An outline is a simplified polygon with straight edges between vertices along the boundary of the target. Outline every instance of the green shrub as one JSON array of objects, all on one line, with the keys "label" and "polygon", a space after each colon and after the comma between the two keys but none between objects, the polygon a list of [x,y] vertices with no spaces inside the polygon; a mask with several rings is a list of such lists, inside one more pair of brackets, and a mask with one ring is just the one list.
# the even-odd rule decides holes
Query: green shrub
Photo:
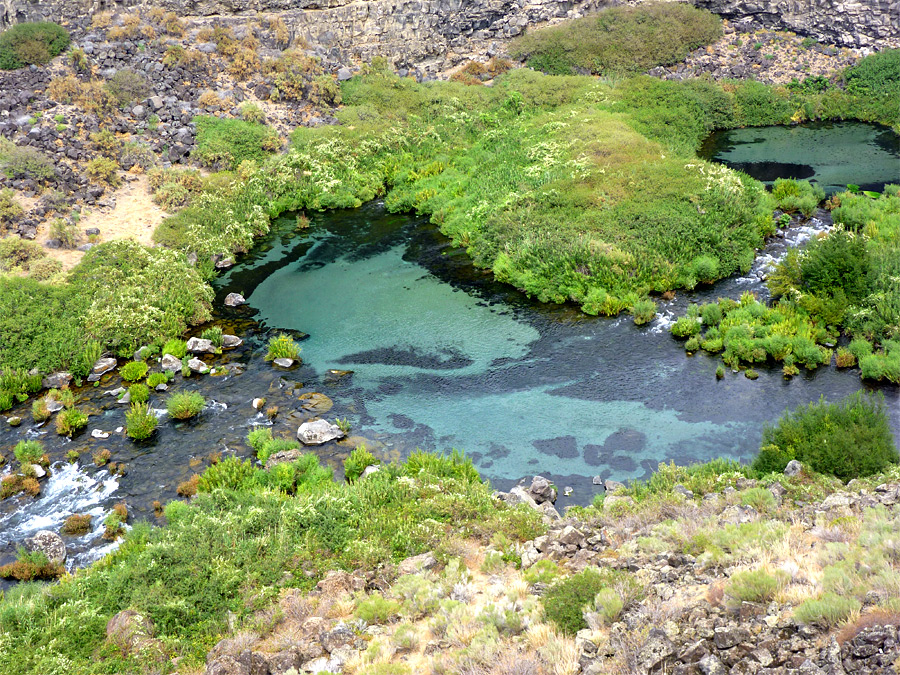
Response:
[{"label": "green shrub", "polygon": [[12,180],[21,179],[30,179],[40,183],[45,183],[55,178],[55,171],[53,161],[38,149],[28,146],[18,146],[4,138],[0,138],[0,171],[8,178]]},{"label": "green shrub", "polygon": [[129,410],[126,414],[126,435],[135,440],[144,440],[150,437],[154,432],[158,424],[158,420],[154,413],[151,411],[147,402],[132,402]]},{"label": "green shrub", "polygon": [[187,353],[187,346],[185,341],[178,339],[171,339],[164,343],[162,350],[162,354],[168,354],[178,359],[183,359]]},{"label": "green shrub", "polygon": [[43,65],[66,49],[71,41],[68,32],[57,24],[51,22],[19,23],[9,28],[0,35],[0,69],[8,70],[21,68],[31,64]]},{"label": "green shrub", "polygon": [[86,174],[94,181],[107,184],[116,188],[121,183],[121,179],[118,174],[120,166],[118,162],[114,159],[100,156],[94,158],[87,163],[85,167]]},{"label": "green shrub", "polygon": [[871,262],[865,240],[861,237],[855,237],[846,232],[836,231],[824,238],[813,240],[804,250],[800,260],[801,282],[803,287],[813,294],[833,296],[841,292],[844,304],[858,302],[868,294],[871,285],[870,278]]},{"label": "green shrub", "polygon": [[120,374],[123,380],[133,382],[143,379],[147,374],[150,366],[144,361],[133,361],[126,364],[120,368]]},{"label": "green shrub", "polygon": [[279,358],[285,358],[295,360],[299,358],[300,349],[290,335],[280,334],[269,339],[267,353],[264,360],[270,361]]},{"label": "green shrub", "polygon": [[530,584],[534,584],[538,583],[549,584],[556,580],[561,574],[559,567],[555,561],[548,559],[542,558],[524,572],[523,575],[526,581]]},{"label": "green shrub", "polygon": [[601,591],[612,589],[618,593],[624,606],[641,596],[641,588],[635,579],[627,572],[608,569],[587,568],[582,572],[554,583],[544,595],[544,606],[547,619],[565,633],[572,635],[587,627],[583,614],[586,608],[591,605]]},{"label": "green shrub", "polygon": [[88,415],[76,408],[69,408],[61,411],[57,414],[56,423],[56,430],[58,434],[71,437],[76,432],[86,426],[88,422]]},{"label": "green shrub", "polygon": [[632,308],[632,313],[634,317],[634,323],[637,325],[641,325],[649,323],[655,317],[657,309],[656,303],[648,298],[636,301]]},{"label": "green shrub", "polygon": [[794,618],[801,623],[810,624],[819,624],[829,627],[837,626],[849,617],[852,613],[860,610],[861,604],[856,598],[842,596],[832,593],[825,593],[817,599],[809,599],[803,602],[794,612]]},{"label": "green shrub", "polygon": [[167,383],[169,380],[168,374],[160,372],[156,372],[154,373],[150,373],[147,377],[147,386],[155,389],[158,385]]},{"label": "green shrub", "polygon": [[197,489],[202,492],[211,492],[217,489],[238,490],[253,485],[257,471],[249,460],[243,461],[233,456],[210,466],[200,477]]},{"label": "green shrub", "polygon": [[360,602],[356,609],[356,616],[371,624],[382,624],[399,614],[401,604],[393,600],[386,599],[379,593],[374,593]]},{"label": "green shrub", "polygon": [[852,92],[867,95],[877,94],[882,95],[888,95],[900,92],[900,49],[887,49],[866,57],[845,72],[845,78],[848,89]]},{"label": "green shrub", "polygon": [[782,471],[790,459],[797,459],[818,472],[833,475],[844,480],[870,475],[883,471],[889,466],[900,461],[889,423],[882,396],[869,396],[859,391],[837,403],[827,403],[824,398],[786,413],[775,426],[767,425],[764,429],[760,455],[752,464],[759,472]]},{"label": "green shrub", "polygon": [[554,74],[572,74],[577,71],[588,71],[592,73],[639,73],[658,65],[668,65],[683,60],[692,49],[714,42],[721,34],[721,21],[709,12],[686,5],[664,4],[606,9],[598,14],[530,32],[511,43],[510,53],[517,58],[527,61],[530,67]]},{"label": "green shrub", "polygon": [[[11,224],[23,215],[24,211],[18,202],[15,198],[15,193],[10,189],[4,188],[0,190],[0,232],[5,227]],[[10,243],[16,240],[11,238],[0,241],[0,246],[10,246]],[[3,265],[3,260],[6,256],[0,252],[0,265]]]},{"label": "green shrub", "polygon": [[204,339],[210,340],[214,347],[221,348],[223,345],[223,331],[221,327],[216,326],[205,329],[201,334],[201,338]]},{"label": "green shrub", "polygon": [[205,404],[205,398],[198,392],[180,392],[171,395],[167,400],[166,405],[168,413],[173,419],[189,419],[199,414],[202,410]]},{"label": "green shrub", "polygon": [[245,160],[263,160],[282,144],[276,131],[264,125],[235,119],[223,119],[205,116],[199,116],[194,119],[197,128],[196,137],[197,147],[196,154],[198,159],[203,165],[217,169],[234,170]]},{"label": "green shrub", "polygon": [[354,449],[344,462],[345,476],[348,481],[352,482],[359,478],[367,467],[380,464],[380,461],[371,454],[363,444]]},{"label": "green shrub", "polygon": [[785,573],[770,574],[766,570],[761,569],[752,571],[737,572],[731,577],[725,587],[725,593],[729,598],[729,604],[740,606],[741,602],[766,603],[772,600],[775,594],[787,581]]},{"label": "green shrub", "polygon": [[777,208],[788,213],[799,211],[806,217],[810,217],[825,196],[824,190],[818,184],[814,184],[807,181],[800,181],[792,179],[777,179],[773,185],[772,192]]},{"label": "green shrub", "polygon": [[40,551],[27,552],[24,548],[20,547],[17,552],[17,561],[0,567],[0,578],[14,579],[26,582],[39,579],[50,580],[58,578],[65,573],[65,568],[60,564],[50,563],[46,555]]},{"label": "green shrub", "polygon": [[686,339],[690,337],[695,336],[700,333],[701,327],[701,323],[695,319],[690,317],[680,317],[671,326],[670,331],[673,336],[680,339]]},{"label": "green shrub", "polygon": [[114,75],[108,80],[105,86],[120,107],[129,103],[145,99],[151,92],[150,84],[145,76],[128,68],[124,68],[116,71]]},{"label": "green shrub", "polygon": [[143,403],[149,401],[149,390],[148,386],[142,383],[136,383],[131,385],[128,389],[130,396],[130,402]]},{"label": "green shrub", "polygon": [[437,478],[445,478],[458,480],[471,483],[480,483],[481,479],[471,460],[454,448],[449,455],[441,455],[425,452],[417,449],[408,457],[403,469],[406,476],[417,477],[425,475]]},{"label": "green shrub", "polygon": [[40,463],[44,455],[44,449],[41,443],[35,440],[23,440],[16,444],[14,448],[14,454],[17,460],[22,464],[35,464]]},{"label": "green shrub", "polygon": [[756,487],[745,490],[741,496],[742,504],[749,505],[761,513],[765,513],[770,511],[775,508],[776,504],[775,498],[771,491],[762,487]]}]

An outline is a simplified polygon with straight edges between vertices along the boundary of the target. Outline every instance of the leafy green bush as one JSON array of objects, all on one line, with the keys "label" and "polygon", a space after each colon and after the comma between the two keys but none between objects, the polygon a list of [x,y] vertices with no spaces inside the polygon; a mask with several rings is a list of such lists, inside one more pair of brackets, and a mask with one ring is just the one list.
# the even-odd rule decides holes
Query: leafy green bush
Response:
[{"label": "leafy green bush", "polygon": [[31,64],[43,65],[66,49],[71,41],[68,32],[57,24],[50,22],[18,23],[0,34],[0,69],[8,70],[21,68]]},{"label": "leafy green bush", "polygon": [[129,410],[126,414],[126,435],[135,440],[144,440],[152,436],[158,424],[158,420],[154,413],[151,411],[147,402],[132,402]]},{"label": "leafy green bush", "polygon": [[722,33],[721,22],[714,14],[686,5],[663,3],[643,6],[606,9],[595,15],[562,23],[558,25],[529,32],[511,44],[510,53],[517,58],[527,61],[530,67],[557,75],[573,74],[577,71],[586,71],[596,74],[613,72],[618,73],[639,73],[658,65],[668,65],[683,60],[692,49],[714,42]]},{"label": "leafy green bush", "polygon": [[264,360],[270,361],[279,358],[285,358],[295,360],[299,358],[300,349],[296,344],[292,337],[284,334],[280,334],[269,339],[267,353]]},{"label": "leafy green bush", "polygon": [[80,429],[84,428],[88,422],[88,415],[76,408],[69,408],[61,411],[57,414],[56,423],[56,430],[58,434],[70,437]]},{"label": "leafy green bush", "polygon": [[561,572],[557,563],[553,560],[542,558],[524,572],[523,575],[526,581],[530,584],[534,584],[538,583],[549,584],[556,580],[560,576]]},{"label": "leafy green bush", "polygon": [[804,180],[784,179],[777,179],[773,185],[772,194],[778,208],[788,213],[799,211],[806,217],[810,217],[818,205],[825,197],[824,189],[817,185]]},{"label": "leafy green bush", "polygon": [[651,322],[656,314],[657,308],[656,303],[648,298],[636,301],[632,309],[632,313],[634,317],[634,323],[637,325],[642,325]]},{"label": "leafy green bush", "polygon": [[776,425],[767,425],[764,429],[760,454],[752,465],[759,472],[782,471],[790,459],[797,459],[818,472],[833,475],[844,480],[870,475],[883,471],[889,466],[900,461],[889,423],[882,396],[868,396],[859,391],[837,403],[827,403],[824,399],[799,407],[793,412],[786,412]]},{"label": "leafy green bush", "polygon": [[175,419],[189,419],[199,414],[202,410],[205,404],[205,398],[198,392],[180,392],[171,395],[166,402],[167,411],[170,416]]},{"label": "leafy green bush", "polygon": [[187,353],[187,346],[185,340],[175,339],[171,339],[166,341],[162,349],[162,354],[168,354],[178,359],[183,359]]},{"label": "leafy green bush", "polygon": [[199,116],[194,119],[197,129],[196,135],[197,149],[196,154],[199,161],[206,166],[219,169],[234,170],[245,160],[263,160],[272,152],[278,149],[281,143],[277,133],[273,129],[261,124],[235,119],[223,119],[205,116]]},{"label": "leafy green bush", "polygon": [[863,94],[891,94],[900,92],[900,49],[887,49],[867,56],[844,73],[848,88],[851,92]]},{"label": "leafy green bush", "polygon": [[130,396],[130,402],[144,403],[149,400],[149,390],[148,386],[142,383],[136,383],[131,385],[128,389]]},{"label": "leafy green bush", "polygon": [[123,380],[131,382],[137,381],[143,379],[147,374],[150,366],[144,361],[133,361],[126,364],[120,368],[120,374]]},{"label": "leafy green bush", "polygon": [[840,293],[847,303],[856,303],[869,293],[871,263],[865,239],[841,231],[837,231],[822,239],[814,239],[804,250],[800,261],[801,283],[803,287],[813,294],[832,297]]},{"label": "leafy green bush", "polygon": [[212,465],[199,478],[198,489],[202,492],[211,492],[216,489],[237,490],[249,487],[254,484],[257,471],[249,460],[242,462],[239,458],[229,457],[224,460]]},{"label": "leafy green bush", "polygon": [[156,388],[158,385],[167,383],[169,379],[168,374],[160,372],[150,373],[147,378],[147,386],[151,388]]},{"label": "leafy green bush", "polygon": [[35,440],[23,440],[16,444],[14,448],[14,454],[17,460],[22,464],[33,464],[40,463],[44,455],[44,449],[41,443]]},{"label": "leafy green bush", "polygon": [[591,605],[601,591],[610,589],[617,592],[624,606],[641,596],[642,589],[636,580],[627,572],[608,569],[587,568],[583,571],[553,584],[544,595],[544,605],[546,618],[563,632],[572,635],[588,626],[583,615],[586,608]]},{"label": "leafy green bush", "polygon": [[701,323],[694,318],[690,317],[681,317],[674,322],[670,329],[671,334],[675,337],[681,339],[685,339],[699,334],[701,330]]},{"label": "leafy green bush", "polygon": [[345,476],[348,481],[352,482],[359,478],[367,467],[380,464],[380,461],[372,453],[368,451],[364,444],[354,449],[344,462]]}]

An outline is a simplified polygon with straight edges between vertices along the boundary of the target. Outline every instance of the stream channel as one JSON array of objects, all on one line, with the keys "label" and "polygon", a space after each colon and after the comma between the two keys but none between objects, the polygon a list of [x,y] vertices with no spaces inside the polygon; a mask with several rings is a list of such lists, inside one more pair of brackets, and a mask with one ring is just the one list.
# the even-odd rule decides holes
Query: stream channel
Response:
[{"label": "stream channel", "polygon": [[[0,472],[11,471],[13,445],[23,438],[40,438],[54,463],[38,499],[22,496],[0,501],[0,564],[10,561],[24,538],[43,528],[58,531],[66,515],[88,512],[95,516],[90,534],[66,538],[70,569],[90,563],[114,546],[101,538],[103,518],[117,501],[127,502],[132,518],[155,520],[152,503],[177,498],[176,485],[207,466],[216,454],[252,455],[243,437],[252,426],[271,423],[250,405],[255,396],[280,409],[273,424],[276,435],[293,436],[299,423],[317,416],[346,419],[353,425],[348,439],[313,450],[340,475],[340,461],[361,441],[384,459],[401,459],[414,449],[467,451],[484,477],[503,490],[537,472],[551,477],[559,487],[571,486],[575,491],[556,505],[587,504],[602,488],[593,484],[593,476],[622,480],[645,477],[662,461],[686,463],[724,456],[748,461],[758,448],[763,424],[777,419],[786,410],[820,398],[836,400],[863,387],[883,391],[895,431],[900,431],[900,392],[896,386],[874,386],[861,382],[857,369],[841,372],[831,365],[786,380],[778,367],[760,367],[756,382],[729,371],[721,382],[713,375],[719,360],[703,353],[688,357],[666,328],[689,304],[752,291],[765,297],[764,276],[786,250],[831,227],[829,214],[820,209],[811,220],[797,221],[767,243],[748,274],[687,292],[661,304],[657,320],[638,328],[627,315],[612,319],[586,316],[572,306],[539,304],[477,269],[427,219],[387,213],[378,201],[353,210],[314,215],[308,230],[298,231],[293,215],[280,218],[247,256],[216,281],[216,323],[245,339],[241,347],[207,359],[210,365],[227,365],[228,375],[177,377],[168,392],[151,396],[151,406],[162,419],[153,440],[134,443],[120,433],[126,408],[106,393],[122,384],[117,374],[78,390],[79,406],[91,415],[87,429],[71,440],[57,436],[50,425],[33,425],[28,402],[6,413],[23,417],[20,427],[0,423],[0,446],[9,461]],[[263,362],[267,337],[283,329],[301,338],[303,364],[288,371]],[[197,420],[174,423],[165,416],[165,395],[180,390],[201,390],[208,405]],[[881,164],[882,173],[857,180],[866,187],[900,180],[900,149],[886,140],[884,128],[865,126],[878,149],[894,158]],[[718,137],[705,148],[722,161],[742,148],[760,158],[754,135],[747,144],[734,137]],[[222,306],[226,293],[242,292],[249,304],[231,310]],[[115,468],[94,466],[92,452],[109,448]],[[845,175],[826,171],[829,186],[838,186],[861,173]],[[77,463],[67,464],[64,454],[74,448],[82,454]],[[93,428],[112,433],[105,440],[91,437]],[[799,164],[797,156],[778,155],[783,164]],[[752,134],[784,133],[757,129]]]}]

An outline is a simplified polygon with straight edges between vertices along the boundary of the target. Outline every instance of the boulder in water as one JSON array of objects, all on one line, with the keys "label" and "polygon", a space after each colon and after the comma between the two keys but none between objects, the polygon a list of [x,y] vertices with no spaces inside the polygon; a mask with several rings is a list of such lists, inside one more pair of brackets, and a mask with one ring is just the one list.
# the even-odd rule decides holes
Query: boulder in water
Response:
[{"label": "boulder in water", "polygon": [[243,343],[242,339],[234,335],[226,334],[222,335],[223,345],[224,348],[234,348],[239,346]]},{"label": "boulder in water", "polygon": [[187,350],[190,352],[195,354],[200,353],[208,353],[212,354],[216,352],[216,349],[211,340],[195,337],[191,337],[187,343]]},{"label": "boulder in water", "polygon": [[283,358],[277,358],[273,360],[274,365],[283,368],[290,368],[294,363],[294,359],[287,358],[281,357]]},{"label": "boulder in water", "polygon": [[94,382],[99,380],[101,376],[109,372],[115,368],[117,364],[117,359],[110,357],[105,357],[99,359],[94,365],[90,374],[87,379],[90,382]]},{"label": "boulder in water", "polygon": [[197,358],[191,358],[188,362],[188,366],[192,372],[205,373],[209,371],[209,367],[201,360]]},{"label": "boulder in water", "polygon": [[58,372],[43,378],[42,382],[42,386],[47,389],[59,389],[69,384],[73,378],[72,374],[67,372]]},{"label": "boulder in water", "polygon": [[41,530],[25,540],[25,548],[30,552],[39,551],[45,554],[48,559],[51,563],[58,564],[64,562],[67,554],[65,545],[61,537],[56,533],[49,530]]},{"label": "boulder in water", "polygon": [[345,437],[345,432],[335,425],[330,423],[325,420],[320,419],[301,424],[298,429],[297,436],[300,441],[305,445],[320,445],[324,443]]},{"label": "boulder in water", "polygon": [[235,307],[240,306],[246,303],[245,298],[241,294],[237,293],[229,293],[224,300],[224,304],[229,307]]},{"label": "boulder in water", "polygon": [[161,368],[165,371],[170,371],[177,372],[181,370],[182,366],[182,361],[170,354],[164,354],[161,360]]}]

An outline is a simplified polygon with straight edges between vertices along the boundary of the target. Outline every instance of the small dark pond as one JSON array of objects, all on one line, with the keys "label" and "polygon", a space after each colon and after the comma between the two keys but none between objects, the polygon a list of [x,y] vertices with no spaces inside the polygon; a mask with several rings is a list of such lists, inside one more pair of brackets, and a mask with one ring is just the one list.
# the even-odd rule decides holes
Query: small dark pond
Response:
[{"label": "small dark pond", "polygon": [[819,183],[828,194],[846,189],[847,184],[856,184],[865,190],[881,191],[885,184],[900,182],[900,136],[888,127],[857,122],[823,123],[792,126],[778,126],[738,129],[715,132],[704,143],[699,154],[705,158],[723,163],[768,184],[779,178],[807,179]]}]

